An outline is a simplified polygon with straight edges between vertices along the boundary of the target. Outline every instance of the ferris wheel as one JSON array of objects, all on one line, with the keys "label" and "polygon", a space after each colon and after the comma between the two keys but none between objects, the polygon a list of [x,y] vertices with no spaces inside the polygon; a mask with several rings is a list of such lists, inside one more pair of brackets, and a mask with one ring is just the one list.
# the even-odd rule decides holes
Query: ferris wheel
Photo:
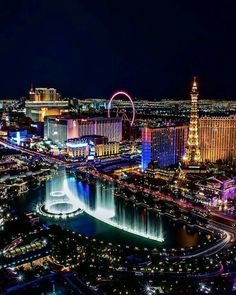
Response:
[{"label": "ferris wheel", "polygon": [[114,93],[110,99],[108,105],[108,118],[110,118],[110,114],[112,101],[116,98],[120,96],[125,96],[130,101],[132,109],[132,112],[131,116],[127,116],[127,114],[123,111],[125,110],[120,111],[122,112],[122,117],[124,117],[129,121],[131,126],[133,125],[135,118],[135,109],[133,101],[130,95],[127,93],[123,91],[119,91],[115,93]]}]

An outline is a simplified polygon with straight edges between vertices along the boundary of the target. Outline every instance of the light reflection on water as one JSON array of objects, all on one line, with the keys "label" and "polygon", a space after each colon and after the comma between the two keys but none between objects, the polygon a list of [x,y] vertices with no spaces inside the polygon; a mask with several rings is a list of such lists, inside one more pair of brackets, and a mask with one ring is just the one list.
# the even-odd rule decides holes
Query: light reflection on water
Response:
[{"label": "light reflection on water", "polygon": [[[191,230],[191,232],[180,224],[176,224],[165,216],[161,217],[162,226],[161,230],[165,235],[165,241],[161,243],[136,236],[113,227],[92,217],[85,213],[84,213],[73,218],[62,220],[53,220],[43,216],[43,220],[49,224],[59,224],[62,226],[85,235],[116,243],[159,248],[176,248],[196,246],[200,242],[207,239],[204,234],[200,235],[195,231]],[[109,198],[112,193],[114,193],[114,188],[112,184],[107,184],[97,179],[95,184],[76,180],[72,177],[68,177],[68,185],[77,195],[91,210],[95,210],[100,206],[108,199],[107,207],[110,211],[111,215],[114,213],[113,209],[114,209],[113,205],[117,207],[116,198],[110,201]],[[57,187],[61,182],[60,178],[55,178],[39,188],[30,191],[27,195],[18,200],[18,207],[20,211],[32,211],[38,202],[44,201],[49,189]],[[131,216],[127,213],[122,219],[134,222],[135,216]],[[161,228],[156,221],[156,229]],[[136,225],[140,226],[140,221],[136,221]],[[96,201],[96,197],[101,200],[97,203]],[[142,214],[142,209],[138,208]],[[101,196],[104,191],[104,197]]]}]

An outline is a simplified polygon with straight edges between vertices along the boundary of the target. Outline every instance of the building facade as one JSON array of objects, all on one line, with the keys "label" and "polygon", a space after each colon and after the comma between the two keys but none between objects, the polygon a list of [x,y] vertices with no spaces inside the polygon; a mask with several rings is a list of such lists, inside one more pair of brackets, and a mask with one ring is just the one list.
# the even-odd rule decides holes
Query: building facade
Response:
[{"label": "building facade", "polygon": [[228,201],[230,199],[234,199],[236,196],[236,187],[235,180],[234,178],[230,178],[226,176],[218,175],[218,176],[205,179],[198,182],[196,184],[199,188],[199,196],[202,196],[202,198],[208,199],[208,203],[209,203],[214,206],[221,205]]},{"label": "building facade", "polygon": [[183,156],[187,143],[188,129],[188,125],[183,125],[179,126],[168,126],[156,128],[143,127],[142,132],[142,170],[145,170],[150,162],[154,160],[158,162],[159,167],[162,168],[167,167],[171,165],[177,164]]},{"label": "building facade", "polygon": [[60,95],[55,88],[35,88],[35,90],[32,86],[29,92],[29,98],[25,102],[26,111],[26,115],[36,122],[44,122],[44,117],[49,116],[58,116],[62,114],[67,108],[68,110],[68,101],[66,100],[61,100],[61,96]]},{"label": "building facade", "polygon": [[78,157],[82,158],[93,159],[99,157],[108,157],[119,154],[119,142],[108,142],[108,138],[103,136],[93,135],[89,135],[91,136],[84,136],[80,138],[76,138],[68,140],[66,144],[66,151],[69,156],[73,158],[77,158]]},{"label": "building facade", "polygon": [[97,118],[79,119],[75,119],[59,117],[46,117],[44,124],[44,137],[48,139],[52,140],[52,142],[57,144],[64,145],[69,139],[82,137],[83,136],[94,135],[98,135],[107,137],[109,142],[120,142],[122,137],[122,123],[120,118]]},{"label": "building facade", "polygon": [[205,162],[209,161],[214,163],[220,160],[232,162],[236,162],[236,116],[220,117],[201,117],[199,120],[199,140],[200,144],[202,161]]},{"label": "building facade", "polygon": [[60,95],[61,94],[57,93],[57,89],[53,88],[49,88],[45,87],[41,88],[35,88],[35,90],[32,86],[29,92],[29,100],[32,101],[59,101],[60,99]]}]

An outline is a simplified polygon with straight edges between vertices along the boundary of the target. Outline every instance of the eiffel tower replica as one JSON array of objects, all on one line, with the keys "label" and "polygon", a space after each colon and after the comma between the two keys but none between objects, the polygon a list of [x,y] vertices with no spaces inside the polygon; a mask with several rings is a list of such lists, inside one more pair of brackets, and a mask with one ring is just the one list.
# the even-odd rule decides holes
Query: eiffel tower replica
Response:
[{"label": "eiffel tower replica", "polygon": [[198,90],[197,86],[196,77],[194,77],[193,86],[192,85],[191,96],[191,109],[190,120],[188,137],[187,146],[185,153],[182,159],[182,166],[186,167],[189,166],[199,166],[201,161],[201,157],[199,145],[198,130],[198,108],[197,104],[198,100]]}]

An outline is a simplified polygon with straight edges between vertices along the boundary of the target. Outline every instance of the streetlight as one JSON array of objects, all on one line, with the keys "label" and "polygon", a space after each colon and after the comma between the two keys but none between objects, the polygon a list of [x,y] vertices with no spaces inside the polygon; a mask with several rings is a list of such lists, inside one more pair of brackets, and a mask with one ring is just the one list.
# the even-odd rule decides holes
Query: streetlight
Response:
[{"label": "streetlight", "polygon": [[145,291],[146,295],[151,295],[156,294],[156,293],[155,289],[150,286],[151,285],[146,285],[145,287]]}]

